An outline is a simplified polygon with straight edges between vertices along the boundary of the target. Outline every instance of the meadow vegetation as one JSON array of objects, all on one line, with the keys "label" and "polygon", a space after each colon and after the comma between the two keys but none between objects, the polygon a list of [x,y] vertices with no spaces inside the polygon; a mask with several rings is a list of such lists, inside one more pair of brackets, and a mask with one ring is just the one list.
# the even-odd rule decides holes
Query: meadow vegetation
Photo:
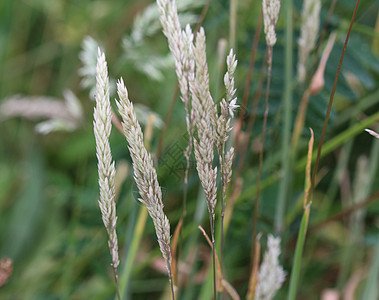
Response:
[{"label": "meadow vegetation", "polygon": [[226,0],[89,1],[1,0],[0,10],[0,299],[242,299],[361,299],[376,300],[379,296],[379,23],[378,3],[374,1],[270,0]]}]

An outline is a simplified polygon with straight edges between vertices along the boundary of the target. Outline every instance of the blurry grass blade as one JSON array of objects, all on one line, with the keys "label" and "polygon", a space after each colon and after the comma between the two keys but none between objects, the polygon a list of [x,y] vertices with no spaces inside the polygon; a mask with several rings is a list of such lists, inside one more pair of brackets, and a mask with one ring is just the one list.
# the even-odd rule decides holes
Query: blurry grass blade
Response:
[{"label": "blurry grass blade", "polygon": [[332,33],[329,38],[328,42],[321,57],[319,65],[311,81],[310,85],[303,94],[298,111],[295,122],[294,129],[292,136],[292,142],[293,156],[296,160],[296,154],[297,150],[298,140],[303,129],[304,124],[307,111],[307,108],[310,97],[320,92],[324,86],[324,75],[326,64],[335,41],[336,33]]},{"label": "blurry grass blade", "polygon": [[299,230],[298,240],[297,240],[295,253],[293,265],[291,273],[290,285],[288,295],[288,300],[295,300],[296,298],[297,287],[300,275],[301,267],[301,263],[304,246],[305,240],[309,219],[310,210],[311,206],[311,202],[312,196],[308,194],[311,190],[311,180],[310,182],[311,174],[311,161],[313,146],[313,142],[314,138],[313,136],[313,132],[311,129],[311,137],[308,146],[308,152],[306,170],[305,192],[304,201],[304,211],[301,223]]},{"label": "blurry grass blade", "polygon": [[298,239],[296,244],[296,248],[295,252],[294,261],[291,274],[290,284],[288,296],[288,300],[296,300],[297,285],[299,280],[302,256],[305,240],[306,233],[309,219],[310,210],[310,206],[308,206],[304,212],[300,226]]},{"label": "blurry grass blade", "polygon": [[[379,40],[376,36],[376,38],[373,38],[372,45],[371,47],[373,52],[377,55],[379,55]],[[379,35],[379,12],[378,12],[376,20],[375,28],[374,30],[376,35]]]},{"label": "blurry grass blade", "polygon": [[309,193],[311,186],[311,171],[312,153],[314,141],[314,134],[312,129],[310,127],[311,137],[308,146],[307,162],[306,167],[306,172],[305,176],[306,176],[304,191],[304,203],[303,208],[306,209],[307,205],[311,203],[307,201],[312,201],[312,197],[310,197]]},{"label": "blurry grass blade", "polygon": [[[365,128],[370,126],[379,121],[379,111],[373,115],[365,119],[359,123],[357,123],[347,129],[325,143],[322,149],[321,154],[321,158],[330,153],[342,144],[352,138],[361,133]],[[305,158],[298,161],[296,165],[296,169],[298,170],[302,168],[306,165],[306,158]],[[316,160],[317,153],[313,153],[312,158],[312,162]]]},{"label": "blurry grass blade", "polygon": [[310,228],[310,232],[313,232],[320,229],[333,222],[336,221],[340,220],[352,214],[359,209],[367,206],[375,202],[379,199],[379,190],[377,190],[374,192],[368,197],[363,201],[353,205],[342,211],[330,217],[325,220],[314,225]]},{"label": "blurry grass blade", "polygon": [[373,259],[373,260],[371,264],[371,268],[369,273],[367,277],[367,280],[362,299],[366,299],[371,300],[378,299],[379,293],[378,289],[379,275],[379,238],[378,236]]},{"label": "blurry grass blade", "polygon": [[183,224],[183,219],[181,218],[174,232],[172,239],[171,247],[172,255],[172,262],[171,267],[173,276],[174,286],[178,286],[177,275],[178,268],[177,267],[178,263],[177,261],[177,257],[176,252],[177,254],[177,248],[179,237],[180,232]]},{"label": "blurry grass blade", "polygon": [[293,77],[293,0],[288,0],[285,4],[286,19],[285,28],[285,65],[284,100],[284,107],[283,114],[284,124],[282,128],[282,138],[281,143],[282,147],[281,164],[283,171],[283,176],[281,177],[277,202],[275,217],[275,232],[282,232],[284,225],[284,217],[285,215],[288,190],[291,182],[291,171],[290,156],[291,150],[290,146],[292,115],[293,83],[292,79]]},{"label": "blurry grass blade", "polygon": [[240,300],[240,298],[237,292],[233,286],[227,281],[223,279],[222,280],[222,284],[225,289],[229,295],[232,299],[233,300]]},{"label": "blurry grass blade", "polygon": [[122,270],[119,282],[120,282],[120,293],[123,300],[129,283],[132,270],[136,255],[139,249],[140,245],[147,218],[147,208],[144,206],[140,206],[139,214],[135,228],[134,227],[133,238],[129,250],[127,254],[126,260]]},{"label": "blurry grass blade", "polygon": [[23,175],[25,182],[24,188],[20,187],[21,191],[10,212],[11,214],[9,221],[6,225],[4,239],[1,243],[1,253],[8,256],[16,262],[22,257],[24,257],[31,252],[38,242],[37,238],[40,231],[40,225],[47,208],[43,191],[44,189],[45,169],[41,152],[33,146],[23,164]]},{"label": "blurry grass blade", "polygon": [[229,200],[226,205],[225,214],[224,229],[224,233],[226,234],[233,214],[234,206],[237,201],[237,200],[240,195],[242,190],[243,180],[242,178],[237,178],[237,179],[234,184],[233,192],[230,196]]}]

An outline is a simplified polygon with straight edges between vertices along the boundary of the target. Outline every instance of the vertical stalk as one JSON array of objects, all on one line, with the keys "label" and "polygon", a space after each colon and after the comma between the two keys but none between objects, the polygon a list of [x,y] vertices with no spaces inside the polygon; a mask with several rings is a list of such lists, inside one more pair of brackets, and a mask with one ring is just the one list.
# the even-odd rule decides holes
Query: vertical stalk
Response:
[{"label": "vertical stalk", "polygon": [[299,231],[298,239],[296,245],[294,260],[291,274],[289,291],[288,296],[288,300],[295,300],[296,296],[297,286],[300,274],[301,263],[305,240],[309,221],[310,210],[311,206],[311,200],[312,198],[310,194],[311,190],[311,172],[312,154],[314,139],[313,132],[311,128],[311,137],[308,146],[308,151],[306,169],[305,173],[306,181],[305,179],[304,198],[303,207],[304,211]]},{"label": "vertical stalk", "polygon": [[295,300],[296,298],[297,285],[298,283],[300,272],[301,262],[305,239],[306,234],[308,225],[310,210],[310,204],[304,211],[300,227],[299,232],[298,240],[297,240],[295,253],[293,266],[291,275],[289,292],[288,295],[288,300]]},{"label": "vertical stalk", "polygon": [[214,215],[213,217],[210,213],[209,215],[210,219],[210,224],[212,243],[212,248],[213,266],[213,286],[214,300],[218,299],[217,298],[216,281],[216,261],[215,242],[215,225],[214,227],[215,222]]},{"label": "vertical stalk", "polygon": [[120,292],[119,283],[117,271],[117,268],[113,267],[113,271],[114,279],[116,287],[116,296],[118,300],[121,300]]},{"label": "vertical stalk", "polygon": [[128,284],[132,270],[134,261],[139,248],[142,237],[146,222],[148,213],[146,206],[141,206],[139,212],[137,221],[134,230],[133,234],[133,238],[128,252],[126,256],[126,261],[124,265],[121,274],[121,278],[120,291],[123,300],[125,298],[125,294],[128,287]]},{"label": "vertical stalk", "polygon": [[282,150],[281,163],[283,170],[283,174],[281,178],[278,197],[278,203],[276,208],[275,225],[275,231],[280,234],[283,230],[286,201],[291,174],[290,176],[291,167],[289,158],[291,149],[290,148],[291,113],[292,105],[292,86],[293,70],[292,72],[293,58],[293,0],[286,0],[286,29],[285,52],[285,77],[284,100],[284,123],[282,137]]},{"label": "vertical stalk", "polygon": [[221,174],[221,228],[220,249],[220,260],[221,268],[223,268],[223,258],[224,238],[224,223],[225,209],[225,205],[226,191],[224,191],[225,188],[223,179],[225,170],[224,168],[225,154],[225,142],[223,145],[221,154],[219,155]]},{"label": "vertical stalk", "polygon": [[259,160],[257,180],[256,187],[256,193],[254,205],[253,223],[252,236],[252,240],[251,259],[254,260],[255,255],[256,243],[257,239],[256,239],[258,211],[259,207],[260,190],[261,178],[262,174],[263,158],[264,146],[266,130],[268,114],[268,106],[270,86],[271,79],[272,63],[273,50],[272,46],[267,46],[268,70],[268,75],[265,96],[265,101],[264,116],[262,132],[261,141],[261,145],[259,155]]},{"label": "vertical stalk", "polygon": [[169,279],[171,290],[172,300],[176,300],[175,299],[174,285],[173,278],[171,270],[171,263],[167,262],[168,268],[168,273]]}]

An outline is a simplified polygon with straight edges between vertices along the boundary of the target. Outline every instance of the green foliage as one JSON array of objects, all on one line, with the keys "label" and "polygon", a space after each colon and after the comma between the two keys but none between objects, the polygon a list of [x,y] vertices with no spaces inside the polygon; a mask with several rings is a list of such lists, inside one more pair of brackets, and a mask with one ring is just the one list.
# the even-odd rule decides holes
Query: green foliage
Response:
[{"label": "green foliage", "polygon": [[[100,0],[96,1],[1,0],[0,5],[0,101],[15,94],[61,97],[64,87],[73,90],[80,100],[84,111],[82,127],[73,132],[56,132],[42,137],[33,131],[35,123],[19,118],[0,120],[0,258],[7,256],[13,259],[14,271],[8,283],[0,288],[0,299],[112,299],[114,292],[106,235],[97,203],[98,193],[95,143],[92,127],[93,102],[88,98],[88,90],[81,90],[78,70],[81,66],[78,56],[83,38],[87,35],[91,36],[106,50],[111,78],[124,77],[132,100],[145,105],[164,119],[174,93],[176,80],[173,64],[167,63],[157,64],[159,71],[153,80],[130,61],[123,61],[125,46],[121,41],[132,32],[133,18],[153,1]],[[379,86],[379,62],[374,42],[379,39],[379,32],[375,27],[379,2],[366,0],[361,3],[348,47],[327,132],[318,181],[309,217],[309,230],[305,239],[296,299],[320,299],[320,292],[327,288],[344,289],[361,268],[365,270],[356,292],[356,299],[374,299],[377,294],[378,262],[378,202],[374,201],[349,215],[327,224],[318,230],[315,226],[354,204],[350,184],[356,180],[358,158],[367,157],[370,174],[367,197],[376,192],[379,185],[378,156],[378,141],[363,130],[370,127],[378,132]],[[285,214],[285,227],[282,237],[282,262],[289,275],[293,264],[297,234],[301,225],[305,159],[310,126],[315,132],[315,147],[317,147],[334,78],[354,4],[350,1],[338,1],[326,34],[336,31],[337,39],[326,67],[324,88],[321,93],[310,98],[303,131],[299,141],[298,156],[290,172],[289,190]],[[169,293],[167,279],[162,269],[152,221],[147,220],[138,250],[134,240],[138,213],[141,208],[129,165],[129,173],[120,190],[117,207],[121,265],[126,262],[128,253],[134,253],[135,259],[127,265],[128,299],[166,298]],[[249,274],[253,208],[258,163],[257,142],[262,130],[264,97],[262,93],[242,175],[243,189],[236,202],[224,245],[224,268],[227,279],[242,297],[246,296]],[[265,235],[273,231],[281,171],[281,143],[283,123],[283,95],[285,80],[285,16],[282,10],[278,25],[278,42],[274,49],[273,65],[262,179],[258,231]],[[179,299],[196,299],[204,287],[210,251],[197,226],[209,229],[205,202],[193,164],[190,171],[187,211],[181,239],[185,242],[179,253],[183,259],[195,253],[193,260],[188,262],[188,279],[181,289]],[[221,100],[223,95],[221,74],[225,71],[217,65],[217,43],[220,38],[229,38],[229,1],[212,1],[204,22],[212,87]],[[241,102],[249,63],[251,47],[260,9],[259,1],[240,0],[237,15],[237,58],[239,62],[236,81],[238,98]],[[159,161],[158,173],[164,196],[165,210],[172,225],[172,234],[180,218],[183,189],[182,177],[184,156]],[[177,99],[165,136],[162,153],[167,153],[186,132],[184,105]],[[159,31],[153,37],[147,35],[139,63],[146,54],[165,58],[168,52],[166,39]],[[252,100],[257,89],[266,43],[261,34],[248,104],[246,122],[252,112]],[[126,160],[130,165],[130,158],[124,137],[114,127],[110,140],[115,161]],[[294,32],[293,73],[296,74],[297,40],[299,34],[301,1],[294,1]],[[305,88],[293,80],[292,118],[296,115]],[[362,237],[358,242],[348,228],[355,215],[364,212],[365,216],[361,221]],[[348,271],[342,276],[342,256],[348,256],[352,246],[355,252]],[[155,127],[151,144],[151,152],[156,152],[162,130]],[[325,23],[329,1],[323,1],[321,25]],[[288,279],[276,299],[284,299],[288,291]],[[202,8],[196,7],[192,13],[199,15]],[[266,247],[262,239],[262,252]]]}]

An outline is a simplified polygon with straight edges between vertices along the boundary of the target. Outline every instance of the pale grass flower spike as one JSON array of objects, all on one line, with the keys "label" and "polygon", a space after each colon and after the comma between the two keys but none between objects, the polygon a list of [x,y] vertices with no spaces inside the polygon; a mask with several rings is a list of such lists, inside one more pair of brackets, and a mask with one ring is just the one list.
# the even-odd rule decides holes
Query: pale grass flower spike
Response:
[{"label": "pale grass flower spike", "polygon": [[160,186],[157,179],[157,174],[153,165],[153,161],[151,155],[147,151],[143,143],[143,136],[142,131],[135,114],[133,106],[129,99],[127,90],[122,79],[117,82],[117,90],[119,98],[117,102],[118,109],[122,119],[123,130],[129,145],[130,154],[133,160],[134,178],[142,198],[138,200],[145,204],[154,224],[159,245],[165,261],[170,281],[172,280],[171,269],[170,229],[169,221],[163,210],[162,194]]},{"label": "pale grass flower spike", "polygon": [[240,106],[236,104],[237,98],[235,96],[236,91],[235,86],[234,74],[237,66],[237,60],[232,48],[226,60],[227,66],[227,71],[224,76],[224,83],[226,91],[226,96],[220,102],[221,112],[217,120],[217,125],[215,126],[216,136],[217,134],[216,144],[220,160],[221,175],[223,194],[222,201],[225,201],[227,188],[231,179],[232,171],[232,165],[234,154],[234,150],[233,146],[225,155],[225,144],[229,138],[228,134],[232,129],[231,124],[231,120],[234,116],[234,110]]},{"label": "pale grass flower spike", "polygon": [[276,39],[275,27],[278,20],[280,8],[280,0],[263,0],[262,2],[262,6],[264,21],[264,31],[266,35],[266,42],[269,47],[273,47],[275,45],[277,38]]},{"label": "pale grass flower spike", "polygon": [[258,279],[258,283],[256,288],[254,300],[269,300],[273,299],[276,293],[282,285],[285,279],[286,274],[282,267],[279,265],[280,245],[280,238],[269,235],[268,238],[267,249],[264,255],[263,261],[259,269]]},{"label": "pale grass flower spike", "polygon": [[217,113],[214,103],[209,91],[209,77],[206,59],[205,34],[202,27],[196,37],[196,44],[194,50],[196,72],[194,80],[191,81],[192,105],[192,111],[197,129],[198,135],[198,139],[194,138],[194,142],[195,156],[197,164],[196,166],[200,180],[206,195],[209,213],[213,221],[215,217],[215,209],[217,201],[217,167],[213,168],[214,153],[213,149],[215,140],[215,137],[211,122],[215,122]]},{"label": "pale grass flower spike", "polygon": [[183,213],[184,214],[186,210],[186,204],[188,180],[189,173],[190,159],[192,153],[193,143],[193,131],[194,133],[193,117],[191,111],[191,81],[194,77],[193,33],[188,23],[184,31],[182,31],[180,23],[176,4],[176,0],[157,0],[157,4],[160,12],[160,19],[163,30],[163,32],[167,38],[170,50],[174,58],[181,96],[181,100],[183,101],[185,107],[187,132],[189,137],[188,145],[184,152],[184,155],[186,159],[186,167],[184,179]]},{"label": "pale grass flower spike", "polygon": [[117,223],[115,196],[115,166],[112,159],[109,138],[112,126],[111,122],[112,116],[109,95],[109,82],[107,66],[104,54],[98,48],[98,53],[96,73],[96,106],[94,110],[94,131],[96,142],[96,152],[98,160],[98,165],[100,194],[99,205],[101,212],[103,222],[108,233],[109,239],[108,243],[112,258],[112,264],[117,285],[117,268],[119,264],[118,251],[118,244],[116,230],[116,221]]}]

